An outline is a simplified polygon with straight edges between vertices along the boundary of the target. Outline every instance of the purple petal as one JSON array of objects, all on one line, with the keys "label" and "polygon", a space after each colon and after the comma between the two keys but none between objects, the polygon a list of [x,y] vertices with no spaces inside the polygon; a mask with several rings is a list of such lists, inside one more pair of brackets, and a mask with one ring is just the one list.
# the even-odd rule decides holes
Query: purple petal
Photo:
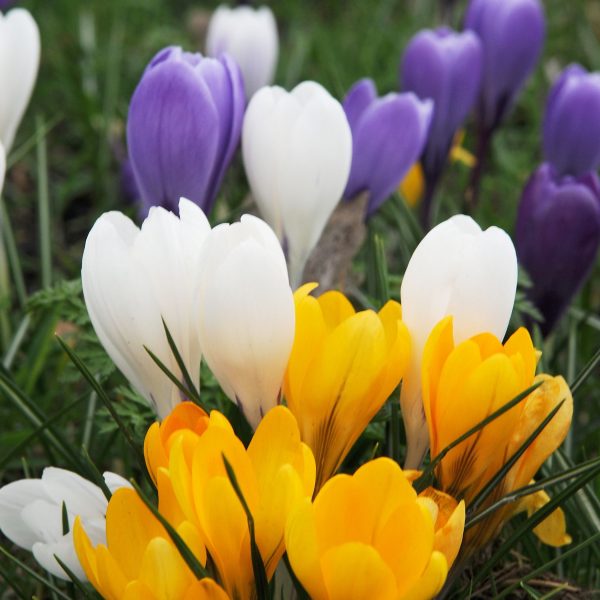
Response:
[{"label": "purple petal", "polygon": [[179,48],[170,47],[159,52],[148,65],[131,101],[127,127],[129,154],[146,213],[150,206],[162,206],[176,212],[180,196],[187,197],[208,212],[212,206],[225,171],[239,141],[244,106],[241,79],[238,68],[227,58],[215,59],[204,58],[199,54],[185,53]]},{"label": "purple petal", "polygon": [[[370,192],[368,215],[372,214],[394,191],[423,150],[432,113],[432,101],[420,101],[412,92],[402,94],[389,94],[379,99],[375,99],[358,115],[353,120],[353,152],[351,172],[344,196],[349,199],[366,190]],[[344,107],[350,104],[351,108],[355,108],[358,102],[345,102]],[[347,98],[353,91],[356,99],[356,85]]]},{"label": "purple petal", "polygon": [[529,295],[544,317],[544,321],[541,325],[544,334],[549,333],[582,285],[592,269],[600,242],[600,183],[594,174],[579,179],[558,177],[550,165],[544,163],[532,176],[525,188],[519,208],[516,231],[516,246],[519,260],[531,277],[533,285]]},{"label": "purple petal", "polygon": [[545,157],[561,175],[580,176],[589,171],[596,170],[600,164],[600,74],[596,73],[589,74],[577,65],[572,65],[565,70],[553,87],[548,98],[543,131]]},{"label": "purple petal", "polygon": [[343,101],[343,107],[352,131],[356,126],[357,122],[364,112],[377,97],[377,92],[373,80],[366,78],[359,81],[352,86]]},{"label": "purple petal", "polygon": [[475,34],[471,32],[457,33],[444,27],[434,31],[426,30],[419,33],[412,39],[405,51],[402,62],[401,75],[403,89],[414,92],[422,99],[432,99],[434,103],[434,111],[432,124],[423,159],[423,164],[428,180],[438,177],[446,162],[448,152],[455,134],[473,106],[479,91],[482,59],[480,42]]}]

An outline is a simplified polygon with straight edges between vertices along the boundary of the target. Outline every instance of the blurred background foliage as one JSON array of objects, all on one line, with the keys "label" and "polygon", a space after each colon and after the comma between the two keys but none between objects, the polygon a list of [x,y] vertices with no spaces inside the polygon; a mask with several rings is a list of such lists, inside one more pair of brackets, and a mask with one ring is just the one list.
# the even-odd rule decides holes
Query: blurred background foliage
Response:
[{"label": "blurred background foliage", "polygon": [[[109,468],[140,478],[140,472],[124,440],[98,398],[55,341],[56,332],[69,343],[101,383],[140,445],[152,415],[109,362],[89,325],[78,280],[85,237],[95,219],[106,210],[123,210],[135,218],[137,211],[122,190],[121,163],[126,154],[124,131],[129,99],[149,59],[164,45],[181,45],[190,50],[202,50],[205,30],[214,3],[182,0],[24,0],[21,4],[32,12],[42,31],[42,62],[34,95],[10,157],[4,200],[10,223],[3,226],[10,261],[11,234],[15,239],[9,290],[0,301],[0,420],[0,475],[2,484],[23,476],[23,472],[38,475],[47,464],[72,468],[87,476],[88,465],[80,450],[83,445],[101,470]],[[280,29],[280,58],[275,82],[289,89],[304,79],[316,79],[340,100],[357,78],[372,77],[381,93],[398,89],[399,58],[410,37],[420,29],[445,24],[460,28],[466,1],[444,3],[440,0],[279,0],[270,2]],[[544,102],[552,80],[568,63],[578,62],[591,70],[600,70],[600,0],[545,0],[548,35],[543,57],[512,114],[494,140],[490,164],[483,181],[482,201],[475,218],[483,228],[493,224],[513,232],[517,204],[525,181],[541,159],[540,132]],[[369,240],[355,263],[357,285],[353,298],[363,307],[379,303],[387,291],[398,300],[401,277],[411,253],[422,235],[410,209],[397,197],[390,200],[371,223]],[[553,335],[545,342],[537,336],[545,372],[563,373],[572,383],[598,349],[600,337],[600,270],[597,263],[595,272]],[[598,455],[600,444],[600,374],[596,365],[576,393],[573,429],[561,454],[545,467],[545,474]],[[579,589],[600,589],[600,540],[577,553],[554,563],[544,592],[519,587],[524,597],[565,597]],[[497,574],[499,587],[491,580],[463,590],[462,595],[489,598],[530,570],[560,556],[560,551],[542,547],[530,534],[524,537]],[[571,497],[564,506],[575,545],[600,532],[599,477]],[[253,210],[239,155],[227,174],[211,222],[237,217],[242,211]],[[469,175],[467,167],[456,162],[447,169],[439,194],[438,222],[461,209]],[[348,462],[348,469],[370,455],[384,452],[387,407],[360,440]],[[49,597],[5,564],[0,570],[0,590],[15,586],[26,596]],[[226,401],[208,371],[203,374],[203,398],[233,414],[234,407]],[[463,146],[474,150],[473,123],[468,121]],[[520,323],[519,311],[515,311],[513,327]]]}]

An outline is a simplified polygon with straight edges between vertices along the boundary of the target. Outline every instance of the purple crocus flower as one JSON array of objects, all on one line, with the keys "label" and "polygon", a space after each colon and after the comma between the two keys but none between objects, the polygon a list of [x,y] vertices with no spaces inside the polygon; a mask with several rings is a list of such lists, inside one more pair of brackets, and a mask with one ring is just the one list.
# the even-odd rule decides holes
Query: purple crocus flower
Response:
[{"label": "purple crocus flower", "polygon": [[544,155],[547,161],[551,163],[560,175],[570,175],[577,177],[591,171],[595,171],[600,165],[600,73],[589,73],[579,65],[570,65],[561,75],[554,85],[548,97],[544,121],[543,136]]},{"label": "purple crocus flower", "polygon": [[351,88],[342,103],[352,131],[353,147],[351,172],[344,194],[345,199],[352,199],[365,190],[369,192],[367,216],[375,212],[397,187],[415,161],[419,158],[425,143],[432,115],[433,105],[431,100],[420,101],[413,93],[390,93],[378,99],[375,83],[369,79],[361,79]]},{"label": "purple crocus flower", "polygon": [[543,9],[539,0],[471,0],[465,19],[465,27],[476,32],[482,41],[484,58],[482,83],[479,107],[479,116],[483,128],[489,132],[496,128],[510,109],[518,93],[535,66],[541,53],[544,39],[545,27]]},{"label": "purple crocus flower", "polygon": [[529,292],[530,298],[545,318],[540,327],[545,336],[550,332],[591,271],[600,243],[600,181],[595,173],[588,173],[578,178],[560,176],[549,163],[544,163],[534,173],[526,185],[520,203],[516,227],[516,247],[519,260],[530,276],[533,286]]},{"label": "purple crocus flower", "polygon": [[413,92],[422,99],[431,98],[434,102],[433,117],[428,139],[422,157],[423,168],[427,186],[426,197],[422,206],[422,219],[426,223],[430,220],[428,216],[432,195],[447,161],[447,157],[456,132],[464,121],[475,102],[480,88],[482,60],[482,45],[474,32],[458,33],[446,27],[435,30],[423,30],[413,37],[405,50],[401,66],[402,89]]},{"label": "purple crocus flower", "polygon": [[177,47],[168,47],[157,54],[148,65],[132,97],[127,124],[127,139],[129,154],[145,211],[152,206],[162,206],[176,212],[180,197],[186,197],[201,207],[205,213],[209,213],[217,194],[225,171],[238,145],[245,106],[245,97],[241,73],[236,64],[226,54],[217,59],[203,57],[200,53],[188,53]]}]

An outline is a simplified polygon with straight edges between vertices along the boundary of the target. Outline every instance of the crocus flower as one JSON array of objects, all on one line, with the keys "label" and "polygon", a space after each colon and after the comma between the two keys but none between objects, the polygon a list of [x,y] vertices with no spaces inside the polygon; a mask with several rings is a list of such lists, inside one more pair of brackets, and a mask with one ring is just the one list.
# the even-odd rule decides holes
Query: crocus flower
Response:
[{"label": "crocus flower", "polygon": [[180,197],[187,197],[208,213],[213,205],[224,175],[238,144],[245,104],[242,78],[238,66],[226,54],[217,59],[203,57],[199,54],[189,53],[177,47],[169,47],[160,51],[149,63],[132,97],[127,121],[127,139],[129,154],[145,211],[152,206],[160,206],[175,211]]},{"label": "crocus flower", "polygon": [[29,12],[22,8],[15,8],[4,15],[0,14],[0,56],[3,57],[0,67],[0,89],[4,90],[0,96],[0,140],[8,154],[11,150],[15,135],[29,102],[37,76],[40,58],[40,36],[38,26]]},{"label": "crocus flower", "polygon": [[547,101],[543,132],[543,140],[544,154],[547,162],[551,163],[560,176],[569,175],[577,177],[596,170],[600,164],[600,73],[587,73],[580,65],[570,65],[561,75],[552,88]]},{"label": "crocus flower", "polygon": [[[545,460],[564,440],[571,422],[573,406],[570,392],[563,378],[540,375],[535,379],[537,356],[527,329],[520,328],[503,345],[494,334],[483,333],[459,343],[454,340],[452,317],[446,317],[434,329],[425,346],[422,365],[423,403],[430,434],[430,449],[432,460],[449,444],[532,385],[537,380],[543,384],[521,402],[484,427],[478,434],[470,437],[448,452],[441,460],[436,470],[437,481],[442,490],[458,498],[464,498],[468,507],[481,490],[560,402],[564,403],[550,422],[539,434],[498,485],[483,508],[506,494],[527,484]],[[468,549],[482,546],[493,538],[501,524],[515,509],[510,507],[493,515],[467,534]]]},{"label": "crocus flower", "polygon": [[476,32],[482,42],[483,54],[483,74],[479,105],[479,117],[484,130],[491,131],[497,127],[511,108],[517,95],[538,61],[543,45],[545,29],[543,9],[540,0],[471,0],[465,19],[465,27]]},{"label": "crocus flower", "polygon": [[[84,523],[94,543],[102,543],[105,539],[105,517],[108,501],[99,487],[73,472],[58,468],[46,467],[40,479],[24,479],[10,483],[0,488],[0,531],[15,544],[32,552],[38,563],[51,574],[66,581],[69,577],[56,560],[54,554],[82,581],[86,578],[75,553],[72,529],[76,516]],[[129,483],[114,473],[106,472],[103,477],[111,493],[122,487],[128,487]],[[69,530],[63,531],[63,506],[67,515]]]},{"label": "crocus flower", "polygon": [[256,586],[253,573],[247,517],[226,473],[223,457],[229,462],[254,520],[256,541],[268,578],[271,579],[284,551],[284,528],[288,516],[299,502],[312,496],[315,480],[315,462],[309,448],[301,441],[297,423],[290,411],[281,405],[268,412],[260,423],[246,450],[223,415],[213,411],[206,430],[193,441],[182,430],[172,436],[168,470],[159,469],[159,473],[165,471],[172,483],[173,498],[177,503],[184,518],[198,526],[220,580],[230,597],[248,600],[255,597]]},{"label": "crocus flower", "polygon": [[418,245],[408,265],[401,285],[401,299],[404,321],[411,335],[413,348],[410,368],[403,383],[401,395],[402,412],[407,436],[407,466],[414,469],[418,466],[428,445],[428,437],[421,397],[421,361],[425,344],[432,330],[444,316],[453,315],[455,340],[460,342],[478,333],[489,331],[501,340],[507,329],[515,298],[518,270],[515,249],[509,236],[501,229],[493,226],[483,232],[474,220],[464,215],[457,215],[433,228]]},{"label": "crocus flower", "polygon": [[307,80],[288,92],[279,87],[266,87],[254,95],[248,107],[243,125],[242,148],[245,169],[254,198],[264,218],[272,227],[287,249],[292,287],[297,287],[301,283],[304,266],[345,188],[350,170],[352,153],[352,137],[346,116],[340,104],[319,84]]},{"label": "crocus flower", "polygon": [[[285,537],[288,556],[295,575],[313,600],[344,600],[350,598],[376,598],[380,600],[399,600],[411,598],[432,599],[440,591],[446,579],[448,565],[444,554],[435,548],[434,517],[431,508],[436,504],[428,499],[419,498],[399,466],[389,458],[378,458],[360,467],[353,476],[337,475],[327,482],[312,503],[308,499],[302,502],[288,520]],[[464,524],[464,520],[456,525],[461,531]]]},{"label": "crocus flower", "polygon": [[202,245],[210,230],[207,219],[200,209],[190,201],[182,199],[179,205],[180,218],[160,207],[152,208],[140,231],[129,218],[118,212],[107,212],[97,220],[87,238],[82,261],[82,283],[85,302],[93,326],[100,341],[115,364],[162,419],[181,398],[180,391],[159,368],[144,347],[149,348],[177,377],[183,377],[169,346],[162,320],[166,323],[193,382],[198,388],[201,352],[197,334],[198,318],[195,301]]},{"label": "crocus flower", "polygon": [[266,5],[256,8],[248,6],[229,7],[221,4],[212,15],[207,31],[206,48],[207,55],[217,57],[226,52],[234,59],[241,69],[247,99],[251,98],[258,89],[272,83],[278,58],[278,38],[277,25],[272,12]]},{"label": "crocus flower", "polygon": [[302,438],[313,451],[317,465],[317,491],[336,471],[355,442],[400,382],[409,362],[410,342],[408,332],[401,319],[401,308],[397,302],[390,301],[377,313],[367,310],[356,313],[349,301],[340,292],[330,291],[317,298],[308,295],[317,284],[306,284],[296,291],[294,296],[296,307],[296,333],[284,384],[284,394],[288,406],[298,421]]},{"label": "crocus flower", "polygon": [[[134,598],[153,600],[170,599],[227,600],[228,596],[216,582],[209,578],[196,579],[164,528],[133,490],[125,489],[116,492],[109,502],[106,517],[106,542],[98,543],[91,537],[89,528],[85,522],[78,518],[75,522],[73,535],[78,558],[91,584],[105,599]],[[189,531],[179,526],[177,531],[188,547],[200,561],[206,563],[206,555],[200,540],[189,535]]]},{"label": "crocus flower", "polygon": [[357,82],[350,90],[342,103],[352,131],[353,145],[352,164],[349,178],[344,194],[345,198],[352,199],[362,192],[368,191],[369,197],[367,216],[375,212],[397,187],[421,154],[427,137],[434,104],[429,100],[421,101],[412,93],[395,94],[391,93],[379,99],[373,80],[364,79]]},{"label": "crocus flower", "polygon": [[278,403],[283,378],[294,337],[294,303],[283,252],[277,238],[269,226],[258,218],[250,215],[244,215],[239,223],[219,225],[213,229],[207,238],[203,252],[199,301],[199,337],[205,360],[228,397],[238,404],[251,425],[255,428],[264,414]]},{"label": "crocus flower", "polygon": [[[422,162],[429,195],[433,193],[447,160],[455,134],[467,116],[475,102],[479,91],[481,76],[482,52],[481,44],[477,36],[472,32],[457,33],[444,27],[436,30],[424,30],[415,35],[409,43],[403,55],[400,74],[402,89],[414,92],[420,99],[432,99],[434,103],[433,117],[427,142],[422,157]],[[426,198],[423,204],[424,219],[429,220],[430,198]]]},{"label": "crocus flower", "polygon": [[530,276],[533,286],[528,291],[530,297],[543,316],[540,326],[544,335],[550,333],[589,274],[594,264],[600,242],[600,182],[595,173],[589,173],[578,178],[558,176],[551,165],[543,164],[534,173],[526,185],[520,202],[516,228],[516,243],[519,260]]}]

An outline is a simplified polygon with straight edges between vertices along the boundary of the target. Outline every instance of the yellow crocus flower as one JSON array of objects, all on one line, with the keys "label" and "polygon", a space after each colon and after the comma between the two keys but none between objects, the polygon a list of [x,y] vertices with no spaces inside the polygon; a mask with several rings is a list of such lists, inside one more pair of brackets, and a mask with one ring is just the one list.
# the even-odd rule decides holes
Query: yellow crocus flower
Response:
[{"label": "yellow crocus flower", "polygon": [[[432,599],[441,589],[445,581],[448,567],[445,554],[435,549],[435,518],[432,512],[433,500],[426,498],[419,498],[399,466],[389,458],[378,458],[360,467],[353,476],[338,475],[330,479],[317,495],[313,504],[308,499],[298,506],[286,525],[286,544],[288,556],[294,573],[313,600],[361,600],[365,598],[375,598],[379,600]],[[464,519],[458,523],[461,533],[464,523]]]},{"label": "yellow crocus flower", "polygon": [[256,593],[250,550],[250,538],[247,517],[226,473],[223,457],[230,463],[242,493],[254,519],[256,542],[270,580],[284,551],[284,525],[289,513],[300,500],[312,496],[315,479],[315,463],[311,451],[301,440],[296,420],[287,408],[279,406],[269,411],[262,420],[246,450],[225,418],[214,410],[211,414],[206,430],[193,441],[184,429],[174,433],[171,439],[168,468],[160,467],[157,472],[168,477],[173,494],[172,500],[179,507],[181,518],[191,522],[198,528],[223,585],[229,595],[239,600],[252,599]]},{"label": "yellow crocus flower", "polygon": [[344,295],[336,291],[330,291],[317,298],[308,295],[317,285],[311,283],[303,286],[295,292],[296,324],[295,338],[284,381],[284,394],[289,408],[297,419],[302,439],[314,452],[317,468],[316,492],[338,468],[354,443],[399,383],[407,367],[410,349],[410,336],[401,319],[401,306],[396,302],[390,301],[377,313],[371,310],[356,312]]},{"label": "yellow crocus flower", "polygon": [[148,429],[144,442],[144,453],[148,472],[156,484],[159,468],[168,466],[170,451],[176,433],[185,432],[189,444],[193,444],[204,432],[208,426],[209,417],[203,409],[191,402],[180,402],[162,422],[156,422]]},{"label": "yellow crocus flower", "polygon": [[[464,498],[468,506],[481,490],[535,430],[549,413],[564,399],[562,407],[510,470],[481,507],[488,506],[507,493],[526,485],[549,455],[562,443],[570,425],[573,407],[571,394],[563,378],[544,375],[535,376],[538,355],[525,328],[516,331],[503,346],[493,334],[481,334],[454,346],[452,318],[448,316],[435,327],[426,344],[422,364],[423,403],[430,434],[430,450],[432,460],[449,444],[536,382],[541,381],[542,385],[521,402],[453,449],[442,459],[435,472],[441,489],[458,498]],[[502,524],[514,512],[514,506],[498,511],[468,532],[467,540],[471,548],[480,547],[492,539]]]},{"label": "yellow crocus flower", "polygon": [[[75,520],[73,533],[76,552],[87,577],[97,591],[107,600],[186,600],[192,598],[200,600],[227,600],[227,595],[212,579],[197,580],[181,556],[163,527],[132,489],[122,488],[115,492],[108,505],[106,520],[106,533],[107,543],[94,547],[83,528],[79,517]],[[193,528],[183,527],[178,532],[196,556],[206,558],[203,546]]]}]

